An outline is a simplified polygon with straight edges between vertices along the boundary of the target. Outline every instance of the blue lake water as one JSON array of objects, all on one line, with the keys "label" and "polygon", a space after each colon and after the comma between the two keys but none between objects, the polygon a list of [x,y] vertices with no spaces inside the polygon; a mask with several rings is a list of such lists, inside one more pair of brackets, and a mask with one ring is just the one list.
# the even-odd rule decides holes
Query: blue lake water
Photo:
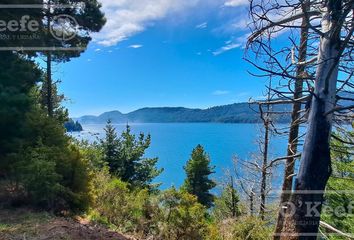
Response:
[{"label": "blue lake water", "polygon": [[[185,175],[183,167],[190,156],[192,150],[197,144],[201,144],[209,154],[213,165],[216,166],[216,173],[212,176],[216,181],[220,180],[224,174],[226,169],[232,169],[233,165],[233,156],[237,155],[238,157],[246,160],[250,158],[252,154],[260,154],[259,146],[257,142],[262,134],[262,125],[254,124],[227,124],[205,123],[156,123],[152,124],[131,124],[132,132],[136,134],[142,132],[146,134],[150,133],[152,140],[150,148],[146,151],[146,157],[159,157],[158,166],[164,168],[164,172],[155,180],[162,183],[161,189],[165,189],[173,185],[179,187],[183,182]],[[104,124],[91,124],[89,125],[83,125],[84,131],[80,133],[73,134],[76,138],[85,139],[92,141],[98,138],[104,137]],[[270,148],[270,159],[286,155],[287,138],[276,136],[272,138]],[[272,175],[276,183],[274,187],[280,183],[282,178],[279,170]],[[119,135],[125,128],[125,124],[114,125]]]}]

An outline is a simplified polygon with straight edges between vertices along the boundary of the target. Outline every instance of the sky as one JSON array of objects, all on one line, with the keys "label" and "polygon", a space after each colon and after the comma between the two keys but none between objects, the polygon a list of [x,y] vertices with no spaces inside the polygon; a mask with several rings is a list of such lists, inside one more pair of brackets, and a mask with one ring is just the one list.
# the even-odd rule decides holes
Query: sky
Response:
[{"label": "sky", "polygon": [[245,61],[245,45],[249,31],[247,24],[248,14],[248,0],[100,0],[107,19],[107,23],[100,33],[96,33],[86,52],[79,57],[68,62],[54,66],[55,79],[61,80],[60,91],[64,93],[68,100],[64,103],[69,110],[71,118],[86,115],[98,115],[107,111],[118,110],[125,113],[144,107],[173,107],[206,108],[214,106],[248,101],[250,97],[259,98],[264,94],[266,79],[256,78],[250,75],[248,71],[255,71],[250,64]]}]

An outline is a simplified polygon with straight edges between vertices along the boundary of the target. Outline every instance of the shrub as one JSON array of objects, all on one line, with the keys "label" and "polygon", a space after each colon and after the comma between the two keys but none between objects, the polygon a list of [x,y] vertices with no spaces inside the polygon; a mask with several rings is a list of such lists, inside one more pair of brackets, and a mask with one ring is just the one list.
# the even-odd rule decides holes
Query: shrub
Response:
[{"label": "shrub", "polygon": [[18,177],[18,185],[23,186],[24,193],[32,204],[49,210],[53,210],[59,213],[63,211],[82,212],[88,208],[92,198],[91,193],[90,180],[91,176],[88,167],[87,163],[82,157],[79,151],[74,146],[67,146],[66,148],[58,147],[51,147],[45,146],[39,142],[37,146],[26,148],[23,152],[19,154],[22,160],[16,163],[14,168]]},{"label": "shrub", "polygon": [[272,226],[267,223],[268,222],[263,221],[259,218],[250,216],[243,216],[236,219],[232,219],[224,220],[211,226],[210,236],[206,239],[211,240],[255,240],[268,240],[272,239],[272,234],[273,230]]},{"label": "shrub", "polygon": [[11,186],[9,189],[15,189],[16,194],[13,202],[17,202],[25,197],[29,203],[36,206],[57,212],[69,211],[76,212],[81,212],[87,209],[91,201],[91,189],[90,182],[92,177],[88,162],[83,156],[78,149],[65,134],[65,130],[57,120],[49,118],[39,109],[34,108],[26,117],[26,127],[24,131],[24,136],[17,150],[8,155],[8,159],[12,159],[8,165],[7,177]]},{"label": "shrub", "polygon": [[208,228],[206,221],[206,208],[198,202],[196,197],[184,191],[179,191],[174,188],[171,189],[166,191],[161,196],[159,200],[160,211],[158,216],[159,230],[158,239],[181,240],[199,240],[203,239],[207,236]]},{"label": "shrub", "polygon": [[116,178],[111,177],[107,168],[104,169],[96,173],[94,180],[95,195],[94,208],[100,220],[113,225],[123,232],[139,232],[142,218],[144,217],[144,209],[145,203],[148,199],[149,195],[147,190],[130,190],[127,184]]}]

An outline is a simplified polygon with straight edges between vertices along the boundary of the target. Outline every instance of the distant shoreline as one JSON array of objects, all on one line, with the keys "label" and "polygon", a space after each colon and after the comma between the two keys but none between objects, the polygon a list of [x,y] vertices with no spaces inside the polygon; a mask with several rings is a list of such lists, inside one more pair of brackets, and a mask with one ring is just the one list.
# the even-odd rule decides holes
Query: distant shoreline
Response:
[{"label": "distant shoreline", "polygon": [[[179,107],[168,107],[144,108],[128,113],[124,114],[119,111],[114,111],[106,112],[98,116],[88,115],[73,119],[82,124],[103,124],[110,120],[113,124],[136,123],[248,123],[252,124],[257,123],[262,123],[258,109],[258,104],[240,103],[236,103],[228,105],[218,106],[206,109],[194,109]],[[275,123],[290,123],[291,104],[280,104],[273,107],[273,111],[272,118]]]}]

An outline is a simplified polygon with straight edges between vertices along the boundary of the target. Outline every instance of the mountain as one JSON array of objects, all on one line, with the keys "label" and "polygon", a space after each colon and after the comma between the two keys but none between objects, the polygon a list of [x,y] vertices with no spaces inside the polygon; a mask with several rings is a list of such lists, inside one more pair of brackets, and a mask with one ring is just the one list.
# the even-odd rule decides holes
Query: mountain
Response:
[{"label": "mountain", "polygon": [[[135,123],[172,123],[201,122],[235,123],[256,123],[261,122],[258,106],[259,105],[246,103],[237,103],[228,105],[218,106],[206,109],[192,109],[180,107],[166,107],[144,108],[125,114],[118,111],[113,111],[104,113],[98,116],[84,116],[76,119],[82,124],[99,124],[106,123],[109,119],[114,123],[128,123],[126,122]],[[290,117],[291,105],[285,104],[273,106],[273,112],[287,112],[287,114],[274,114],[273,119],[277,122],[289,122]]]}]

